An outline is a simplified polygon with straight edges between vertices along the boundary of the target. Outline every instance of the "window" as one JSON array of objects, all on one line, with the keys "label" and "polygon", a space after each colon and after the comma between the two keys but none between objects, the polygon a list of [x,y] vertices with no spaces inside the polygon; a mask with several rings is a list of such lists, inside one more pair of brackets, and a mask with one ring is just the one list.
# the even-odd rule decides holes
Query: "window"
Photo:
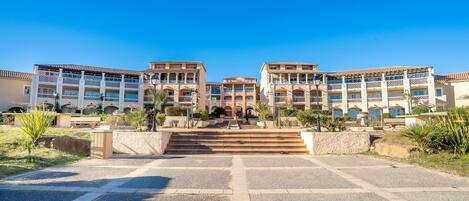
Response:
[{"label": "window", "polygon": [[102,95],[97,91],[85,91],[85,97],[99,97]]},{"label": "window", "polygon": [[38,88],[38,94],[49,95],[53,95],[55,93],[55,89],[45,88]]},{"label": "window", "polygon": [[414,96],[423,96],[428,95],[428,91],[426,90],[414,90],[410,93]]},{"label": "window", "polygon": [[348,111],[348,115],[353,119],[357,119],[357,115],[362,111],[359,109],[351,109]]},{"label": "window", "polygon": [[344,81],[347,83],[357,83],[361,82],[361,79],[348,79]]},{"label": "window", "polygon": [[403,93],[401,92],[389,92],[388,95],[388,97],[402,97],[403,95]]},{"label": "window", "polygon": [[334,109],[333,112],[334,116],[337,117],[342,117],[343,115],[343,113],[341,109]]},{"label": "window", "polygon": [[227,96],[223,98],[225,99],[223,100],[228,101],[232,101],[232,97],[231,96]]},{"label": "window", "polygon": [[211,94],[220,94],[220,88],[211,88]]},{"label": "window", "polygon": [[405,112],[404,108],[390,108],[389,111],[389,115],[391,118],[395,118],[397,116],[406,114],[405,113]]},{"label": "window", "polygon": [[402,80],[403,78],[403,76],[388,76],[387,75],[386,80]]},{"label": "window", "polygon": [[374,82],[381,81],[381,77],[371,77],[369,78],[365,78],[365,81],[368,82]]},{"label": "window", "polygon": [[64,89],[63,91],[63,95],[68,96],[78,96],[78,90],[76,90]]},{"label": "window", "polygon": [[25,87],[24,85],[23,95],[25,96],[29,96],[30,95],[31,87],[32,86],[27,85]]},{"label": "window", "polygon": [[381,93],[369,93],[368,96],[368,98],[381,98]]},{"label": "window", "polygon": [[443,89],[441,88],[436,88],[436,96],[440,97],[444,95],[443,93]]},{"label": "window", "polygon": [[329,100],[340,100],[341,99],[341,95],[329,95]]},{"label": "window", "polygon": [[361,98],[361,94],[348,94],[348,99],[360,99]]},{"label": "window", "polygon": [[138,99],[138,94],[128,93],[127,93],[124,95],[125,99]]},{"label": "window", "polygon": [[108,92],[104,95],[107,97],[119,98],[119,93],[112,92]]}]

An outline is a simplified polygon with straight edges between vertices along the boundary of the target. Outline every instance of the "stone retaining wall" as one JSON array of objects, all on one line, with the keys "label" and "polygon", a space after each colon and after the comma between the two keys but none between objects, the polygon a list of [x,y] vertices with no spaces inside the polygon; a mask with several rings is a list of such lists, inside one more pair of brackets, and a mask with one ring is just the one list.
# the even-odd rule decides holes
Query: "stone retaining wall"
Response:
[{"label": "stone retaining wall", "polygon": [[165,150],[170,138],[171,134],[170,132],[133,132],[117,131],[113,131],[113,138],[112,142],[113,152],[117,154],[124,154],[147,155],[160,155],[164,154]]},{"label": "stone retaining wall", "polygon": [[65,152],[75,154],[85,155],[89,155],[90,153],[90,148],[91,144],[90,140],[71,137],[69,136],[45,136],[38,139],[37,143],[42,145],[48,148],[52,148]]},{"label": "stone retaining wall", "polygon": [[305,143],[310,153],[315,155],[330,154],[349,154],[365,152],[369,150],[370,146],[370,135],[366,132],[301,132],[301,136]]}]

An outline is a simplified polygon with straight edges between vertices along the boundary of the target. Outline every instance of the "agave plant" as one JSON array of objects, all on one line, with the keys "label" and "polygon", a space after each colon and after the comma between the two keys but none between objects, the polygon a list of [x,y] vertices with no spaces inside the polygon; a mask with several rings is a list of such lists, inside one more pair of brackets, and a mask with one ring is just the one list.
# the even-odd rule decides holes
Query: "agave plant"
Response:
[{"label": "agave plant", "polygon": [[143,126],[145,123],[147,119],[147,115],[144,109],[142,108],[138,108],[133,110],[124,116],[124,120],[128,123],[129,123],[133,126],[135,130],[140,132],[143,131]]},{"label": "agave plant", "polygon": [[416,124],[411,126],[402,133],[402,135],[410,140],[422,151],[426,152],[430,152],[439,148],[443,146],[444,140],[444,131],[437,125],[431,122],[423,124]]},{"label": "agave plant", "polygon": [[34,147],[37,140],[44,134],[46,130],[50,127],[54,117],[54,115],[50,112],[34,110],[29,113],[25,114],[20,117],[21,126],[21,130],[22,130],[25,137],[24,142],[28,152],[28,159],[31,160],[31,152]]},{"label": "agave plant", "polygon": [[460,108],[458,109],[454,109],[449,111],[447,117],[443,117],[439,119],[439,124],[445,131],[445,140],[447,145],[449,149],[453,151],[453,153],[460,154],[464,154],[469,152],[469,110]]},{"label": "agave plant", "polygon": [[270,110],[270,109],[268,105],[264,102],[258,102],[255,109],[258,114],[259,120],[260,121],[266,121],[267,119],[268,114],[269,116]]}]

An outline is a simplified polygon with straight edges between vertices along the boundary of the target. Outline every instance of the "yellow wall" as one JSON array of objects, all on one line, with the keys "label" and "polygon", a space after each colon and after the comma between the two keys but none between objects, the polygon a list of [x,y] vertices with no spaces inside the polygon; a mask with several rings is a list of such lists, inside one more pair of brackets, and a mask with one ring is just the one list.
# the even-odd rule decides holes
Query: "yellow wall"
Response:
[{"label": "yellow wall", "polygon": [[24,80],[0,77],[0,112],[6,111],[7,110],[12,107],[19,106],[21,107],[26,105],[29,104],[29,96],[24,96],[23,93],[25,84],[26,85],[30,86],[31,84],[31,80]]},{"label": "yellow wall", "polygon": [[448,108],[455,107],[469,106],[469,81],[452,81],[452,82],[445,84],[438,84],[437,83],[436,88],[443,88],[443,96],[441,97],[436,97],[437,99],[438,105],[443,104],[445,104]]}]

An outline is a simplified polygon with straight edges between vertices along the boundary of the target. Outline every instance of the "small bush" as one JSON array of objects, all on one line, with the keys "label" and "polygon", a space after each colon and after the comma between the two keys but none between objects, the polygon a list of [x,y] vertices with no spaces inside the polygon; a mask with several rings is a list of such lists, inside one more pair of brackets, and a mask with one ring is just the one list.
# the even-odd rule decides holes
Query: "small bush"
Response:
[{"label": "small bush", "polygon": [[55,115],[49,112],[39,111],[36,110],[19,116],[21,124],[21,129],[25,137],[24,139],[24,143],[27,149],[28,153],[29,160],[31,160],[31,152],[34,147],[36,142],[45,132],[51,125]]},{"label": "small bush", "polygon": [[221,113],[222,114],[225,114],[226,112],[224,108],[219,107],[215,108],[216,109],[212,112],[213,116],[217,117],[215,118],[220,118]]},{"label": "small bush", "polygon": [[179,107],[166,107],[165,110],[165,114],[168,116],[187,116],[187,109]]},{"label": "small bush", "polygon": [[145,125],[147,120],[148,116],[144,109],[142,108],[137,108],[139,109],[135,109],[128,113],[124,116],[124,121],[129,124],[133,126],[135,130],[139,131],[143,131],[143,125]]},{"label": "small bush", "polygon": [[306,110],[302,111],[298,111],[296,115],[298,121],[302,126],[306,126],[307,127],[312,126],[316,124],[317,115],[314,111],[310,110]]},{"label": "small bush", "polygon": [[282,110],[280,113],[280,116],[283,117],[295,117],[297,114],[298,110],[296,109],[284,109],[286,110]]},{"label": "small bush", "polygon": [[197,109],[195,113],[194,111],[193,117],[196,118],[197,118],[203,121],[207,121],[209,118],[208,112],[204,110],[200,109]]},{"label": "small bush", "polygon": [[158,125],[162,126],[164,123],[166,119],[166,115],[163,113],[158,113],[156,116],[156,120]]}]

